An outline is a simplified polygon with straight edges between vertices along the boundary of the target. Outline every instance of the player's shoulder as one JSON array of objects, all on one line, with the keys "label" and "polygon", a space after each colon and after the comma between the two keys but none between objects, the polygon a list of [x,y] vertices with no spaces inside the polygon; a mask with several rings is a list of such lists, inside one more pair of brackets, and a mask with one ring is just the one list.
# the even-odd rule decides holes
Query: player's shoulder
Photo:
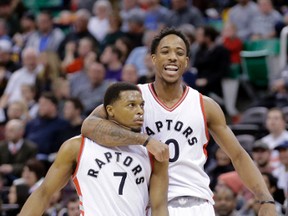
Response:
[{"label": "player's shoulder", "polygon": [[62,152],[66,154],[68,154],[72,156],[73,155],[78,155],[79,150],[80,151],[82,140],[83,139],[82,136],[78,135],[80,136],[76,136],[71,138],[67,140],[61,145],[60,152]]}]

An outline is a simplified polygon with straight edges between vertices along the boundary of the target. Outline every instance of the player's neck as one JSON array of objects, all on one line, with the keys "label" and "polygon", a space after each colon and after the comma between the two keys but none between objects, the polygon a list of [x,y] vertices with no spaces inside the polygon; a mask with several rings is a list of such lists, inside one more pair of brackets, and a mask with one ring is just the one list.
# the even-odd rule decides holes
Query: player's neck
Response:
[{"label": "player's neck", "polygon": [[159,99],[165,104],[169,107],[174,105],[174,104],[178,102],[178,100],[182,97],[185,87],[182,83],[168,84],[164,83],[154,82],[153,85],[154,91]]}]

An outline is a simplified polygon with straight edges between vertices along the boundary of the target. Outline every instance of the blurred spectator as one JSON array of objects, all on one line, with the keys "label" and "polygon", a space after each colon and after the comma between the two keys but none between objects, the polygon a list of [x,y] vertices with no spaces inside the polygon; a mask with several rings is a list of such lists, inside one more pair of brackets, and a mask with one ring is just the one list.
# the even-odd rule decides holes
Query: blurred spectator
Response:
[{"label": "blurred spectator", "polygon": [[37,98],[39,98],[40,94],[45,91],[51,91],[53,81],[61,75],[61,62],[58,56],[55,52],[46,51],[39,54],[38,61],[40,65],[41,63],[42,69],[37,75],[35,83],[36,88]]},{"label": "blurred spectator", "polygon": [[112,10],[112,6],[110,2],[106,0],[97,0],[94,4],[93,8],[93,12],[94,16],[90,18],[90,19],[88,23],[88,29],[91,34],[101,43],[102,41],[105,37],[108,32],[109,28],[109,16]]},{"label": "blurred spectator", "polygon": [[237,195],[238,204],[237,208],[241,208],[243,205],[244,204],[254,196],[243,184],[243,183],[236,171],[231,171],[233,172],[229,172],[221,174],[218,178],[218,180],[215,189],[217,191],[224,187],[228,187],[233,191],[235,195]]},{"label": "blurred spectator", "polygon": [[71,0],[71,4],[75,5],[71,7],[73,8],[70,9],[82,9],[89,10],[91,13],[92,11],[94,3],[98,0]]},{"label": "blurred spectator", "polygon": [[20,119],[26,122],[29,118],[28,113],[27,114],[28,110],[27,104],[24,101],[21,100],[12,102],[10,104],[9,103],[6,109],[0,109],[0,123],[1,125],[5,125],[9,120],[16,119]]},{"label": "blurred spectator", "polygon": [[267,143],[266,143],[261,140],[258,140],[254,142],[252,149],[252,158],[254,161],[257,167],[261,173],[272,173],[273,169],[274,168],[270,165],[270,161],[271,151]]},{"label": "blurred spectator", "polygon": [[6,87],[11,74],[10,72],[5,69],[5,67],[0,66],[0,97],[2,96],[4,92]]},{"label": "blurred spectator", "polygon": [[0,143],[0,173],[5,175],[7,181],[7,185],[11,185],[13,180],[20,177],[23,170],[24,165],[27,160],[36,156],[37,150],[36,145],[30,141],[23,138],[25,129],[25,125],[23,121],[16,119],[7,122],[5,129],[5,140]]},{"label": "blurred spectator", "polygon": [[0,66],[2,66],[5,71],[6,71],[5,76],[10,77],[10,74],[19,69],[22,66],[16,61],[19,59],[13,59],[12,47],[12,43],[10,41],[6,40],[0,40]]},{"label": "blurred spectator", "polygon": [[191,24],[196,27],[200,26],[204,24],[204,19],[199,9],[193,6],[187,6],[189,5],[188,0],[171,0],[172,6],[172,11],[171,15],[168,18],[167,26],[172,27],[176,27],[176,28],[183,24],[187,23]]},{"label": "blurred spectator", "polygon": [[238,0],[238,4],[232,7],[229,11],[228,21],[229,21],[235,25],[237,29],[237,35],[242,41],[247,40],[250,36],[252,32],[252,26],[251,28],[252,21],[258,10],[257,5],[256,3],[250,0]]},{"label": "blurred spectator", "polygon": [[68,121],[70,123],[70,127],[69,127],[65,130],[59,135],[59,139],[62,143],[74,136],[81,134],[81,128],[83,120],[82,114],[84,110],[83,111],[84,108],[81,102],[78,98],[67,98],[65,102],[63,111],[64,115],[63,114],[64,119]]},{"label": "blurred spectator", "polygon": [[58,50],[58,53],[61,59],[65,58],[64,57],[66,45],[69,42],[73,42],[77,45],[80,39],[86,37],[90,38],[92,40],[95,47],[94,47],[98,52],[99,47],[99,43],[95,37],[88,31],[88,23],[90,18],[90,14],[88,10],[83,9],[79,9],[75,14],[75,17],[72,30],[66,35],[64,39],[61,43]]},{"label": "blurred spectator", "polygon": [[145,22],[144,20],[146,30],[151,30],[155,31],[160,30],[165,27],[171,12],[168,8],[163,6],[160,4],[160,0],[146,0],[146,7]]},{"label": "blurred spectator", "polygon": [[45,168],[44,164],[40,161],[34,158],[35,159],[30,159],[25,163],[22,174],[20,179],[16,179],[13,184],[25,183],[26,184],[29,186],[29,194],[30,194],[34,191],[40,186],[43,181],[47,171]]},{"label": "blurred spectator", "polygon": [[[4,19],[6,23],[7,33],[11,36],[18,32],[20,28],[19,21],[19,16],[20,18],[24,10],[24,8],[21,8],[21,1],[9,0],[1,0],[0,3],[0,17]],[[18,10],[16,9],[20,8],[22,9]]]},{"label": "blurred spectator", "polygon": [[14,44],[13,48],[13,52],[20,54],[23,48],[25,47],[28,40],[30,36],[36,32],[36,26],[35,17],[33,13],[31,12],[25,12],[21,18],[20,23],[20,32],[15,33],[13,36],[13,40]]},{"label": "blurred spectator", "polygon": [[195,88],[205,95],[210,96],[219,102],[218,97],[222,97],[221,82],[224,77],[229,73],[230,67],[229,51],[222,45],[215,43],[218,36],[218,32],[214,28],[209,26],[205,26],[202,33],[203,33],[201,42],[199,48],[196,53],[195,56],[194,66],[197,70],[197,78],[195,82]]},{"label": "blurred spectator", "polygon": [[9,35],[8,34],[7,24],[5,19],[0,18],[0,40],[6,40],[10,42],[11,42],[11,39]]},{"label": "blurred spectator", "polygon": [[144,24],[145,18],[145,12],[141,11],[134,10],[130,12],[128,18],[127,17],[128,27],[127,32],[125,32],[125,34],[130,40],[132,44],[132,48],[138,47],[143,45],[142,40],[143,42],[143,36],[145,32],[145,28]]},{"label": "blurred spectator", "polygon": [[125,63],[126,64],[134,64],[137,68],[138,73],[138,77],[147,75],[146,74],[147,70],[145,63],[145,59],[146,55],[148,52],[152,41],[157,32],[155,31],[145,31],[143,38],[143,46],[137,47],[132,50]]},{"label": "blurred spectator", "polygon": [[52,83],[51,89],[53,94],[56,98],[58,103],[58,113],[59,117],[63,117],[63,112],[64,104],[66,100],[66,99],[70,97],[70,87],[69,82],[67,78],[59,77],[55,79],[54,79]]},{"label": "blurred spectator", "polygon": [[288,198],[288,158],[288,142],[286,139],[285,141],[280,144],[281,145],[276,146],[275,151],[276,149],[279,153],[280,166],[276,169],[273,171],[273,175],[278,178],[278,187],[284,190],[286,199]]},{"label": "blurred spectator", "polygon": [[127,64],[125,65],[124,65],[121,76],[121,81],[127,82],[135,84],[137,84],[138,80],[137,69],[135,65],[133,64]]},{"label": "blurred spectator", "polygon": [[8,197],[9,204],[15,204],[18,206],[14,209],[8,210],[6,213],[7,215],[12,216],[17,216],[20,212],[20,211],[30,194],[29,193],[29,187],[27,184],[23,183],[15,185],[14,184],[10,187]]},{"label": "blurred spectator", "polygon": [[90,81],[89,80],[87,74],[88,69],[92,63],[94,63],[96,60],[97,56],[95,52],[91,52],[85,57],[84,62],[84,68],[78,72],[70,75],[68,78],[70,89],[70,95],[75,95],[79,87],[79,86],[83,86]]},{"label": "blurred spectator", "polygon": [[9,80],[6,88],[4,93],[1,98],[1,103],[0,105],[2,108],[7,106],[7,104],[12,102],[13,101],[22,99],[21,90],[21,86],[24,84],[30,84],[34,85],[35,83],[36,78],[37,74],[41,71],[41,66],[37,63],[38,53],[35,49],[31,48],[25,48],[22,53],[23,67],[13,73]]},{"label": "blurred spectator", "polygon": [[80,215],[79,202],[80,202],[78,197],[77,196],[73,196],[69,198],[67,202],[66,207],[62,209],[59,213],[59,216],[78,216]]},{"label": "blurred spectator", "polygon": [[127,32],[128,30],[128,20],[131,15],[131,13],[137,14],[138,13],[143,13],[143,11],[138,5],[137,0],[123,0],[121,1],[120,10],[120,15],[122,19],[122,26],[121,30],[124,32]]},{"label": "blurred spectator", "polygon": [[120,81],[122,72],[123,64],[121,60],[122,56],[122,52],[114,45],[108,45],[104,50],[101,56],[100,55],[100,60],[103,65],[105,65],[106,69],[105,79],[108,80],[113,80]]},{"label": "blurred spectator", "polygon": [[215,203],[214,207],[216,216],[237,216],[239,215],[237,211],[236,210],[237,198],[237,194],[236,194],[228,187],[224,186],[217,190],[214,194],[214,199]]},{"label": "blurred spectator", "polygon": [[278,214],[276,215],[284,215],[283,213],[284,208],[283,204],[285,199],[284,191],[281,189],[279,189],[277,185],[278,179],[274,177],[271,173],[262,173],[262,175],[269,191],[270,193],[273,197],[276,203],[276,210]]},{"label": "blurred spectator", "polygon": [[236,26],[232,23],[228,22],[226,22],[222,31],[222,42],[225,48],[229,50],[230,54],[230,62],[233,64],[238,64],[238,66],[241,62],[240,53],[241,52],[243,48],[243,44],[241,40],[237,35],[237,30]]},{"label": "blurred spectator", "polygon": [[27,104],[28,108],[28,118],[29,120],[34,118],[36,117],[38,112],[39,106],[36,100],[36,89],[34,85],[24,84],[23,84],[21,88],[22,96],[25,103]]},{"label": "blurred spectator", "polygon": [[60,43],[61,43],[64,38],[64,34],[61,30],[57,28],[53,28],[53,18],[51,14],[49,12],[45,11],[41,11],[37,16],[37,31],[31,35],[30,35],[26,44],[26,47],[32,47],[40,52],[47,51],[57,51],[58,48]]},{"label": "blurred spectator", "polygon": [[252,34],[250,38],[253,40],[266,39],[276,37],[276,34],[275,25],[282,20],[282,15],[277,11],[273,8],[272,1],[270,0],[258,0],[258,8],[259,8],[257,12],[253,17],[254,18],[250,21],[251,23],[251,32]]},{"label": "blurred spectator", "polygon": [[152,59],[150,53],[146,53],[144,60],[145,67],[147,68],[146,72],[144,73],[145,75],[139,77],[138,82],[140,84],[142,84],[154,82],[155,78],[155,74],[156,70],[153,64]]},{"label": "blurred spectator", "polygon": [[109,16],[109,27],[108,31],[106,35],[101,42],[100,47],[100,52],[102,52],[108,44],[109,45],[115,44],[116,40],[119,38],[123,37],[124,35],[123,31],[121,29],[122,24],[122,20],[120,15],[118,11],[113,11]]},{"label": "blurred spectator", "polygon": [[53,94],[48,92],[43,92],[39,99],[39,107],[38,116],[27,123],[25,135],[26,135],[26,138],[36,143],[38,147],[37,159],[49,162],[48,165],[49,166],[52,159],[48,158],[50,154],[57,152],[62,143],[60,143],[58,139],[58,135],[64,130],[69,127],[69,123],[65,120],[58,117],[58,102],[56,98]]},{"label": "blurred spectator", "polygon": [[206,171],[209,176],[211,180],[210,183],[210,187],[213,191],[217,183],[218,176],[224,173],[230,172],[234,170],[234,168],[229,157],[227,155],[221,148],[218,148],[215,153],[215,162],[213,165],[213,166],[206,170]]},{"label": "blurred spectator", "polygon": [[78,88],[74,90],[72,96],[75,97],[79,98],[82,103],[84,107],[84,115],[88,115],[94,108],[103,103],[103,97],[106,90],[112,82],[109,80],[104,80],[105,76],[105,69],[102,63],[95,62],[91,64],[90,65],[87,71],[88,81],[85,85],[78,86]]},{"label": "blurred spectator", "polygon": [[62,207],[63,207],[61,202],[62,196],[61,191],[58,191],[54,193],[51,198],[49,202],[48,206],[43,215],[46,216],[51,216],[56,215],[54,216],[58,215],[58,213]]},{"label": "blurred spectator", "polygon": [[278,152],[274,150],[275,147],[279,145],[286,140],[288,140],[288,132],[286,129],[286,124],[285,117],[281,109],[279,108],[271,108],[268,112],[265,124],[269,134],[265,136],[261,139],[263,142],[267,143],[272,153],[270,158],[271,166],[275,168],[279,165],[279,156]]},{"label": "blurred spectator", "polygon": [[[78,72],[83,69],[84,65],[84,60],[87,55],[94,49],[93,41],[89,38],[83,38],[79,40],[79,42],[77,48],[76,48],[74,43],[72,42],[68,42],[66,46],[65,56],[64,59],[61,64],[62,70],[66,73],[73,73]],[[76,58],[74,57],[75,55],[75,50],[77,50],[76,54]]]},{"label": "blurred spectator", "polygon": [[115,47],[116,47],[121,51],[122,55],[121,62],[124,64],[126,61],[132,50],[133,43],[131,41],[128,37],[124,36],[120,37],[115,41]]}]

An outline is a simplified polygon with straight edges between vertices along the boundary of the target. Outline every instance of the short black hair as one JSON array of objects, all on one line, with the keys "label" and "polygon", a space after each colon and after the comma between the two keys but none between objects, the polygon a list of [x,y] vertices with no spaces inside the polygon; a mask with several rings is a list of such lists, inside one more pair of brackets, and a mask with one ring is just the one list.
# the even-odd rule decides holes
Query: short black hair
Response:
[{"label": "short black hair", "polygon": [[141,92],[139,88],[135,85],[130,83],[124,82],[117,82],[108,87],[104,96],[104,104],[105,110],[108,105],[110,105],[116,101],[120,98],[120,93],[124,91],[129,91],[133,90]]},{"label": "short black hair", "polygon": [[217,38],[219,36],[219,32],[213,27],[211,26],[205,26],[203,27],[204,35],[204,36],[209,38],[212,39],[210,40],[214,42]]},{"label": "short black hair", "polygon": [[73,103],[74,107],[79,110],[80,110],[81,114],[83,112],[84,108],[83,104],[82,103],[79,99],[75,97],[70,97],[72,98],[69,98],[65,101],[71,101],[69,102]]},{"label": "short black hair", "polygon": [[53,103],[57,108],[58,104],[58,101],[55,95],[51,92],[43,92],[40,97],[41,98],[42,97],[48,100]]},{"label": "short black hair", "polygon": [[190,56],[190,45],[189,41],[185,35],[180,31],[175,29],[176,28],[163,28],[160,33],[154,37],[154,38],[151,44],[151,48],[150,52],[151,54],[155,54],[158,46],[161,40],[165,37],[169,35],[175,35],[179,37],[184,41],[186,48],[186,56]]}]

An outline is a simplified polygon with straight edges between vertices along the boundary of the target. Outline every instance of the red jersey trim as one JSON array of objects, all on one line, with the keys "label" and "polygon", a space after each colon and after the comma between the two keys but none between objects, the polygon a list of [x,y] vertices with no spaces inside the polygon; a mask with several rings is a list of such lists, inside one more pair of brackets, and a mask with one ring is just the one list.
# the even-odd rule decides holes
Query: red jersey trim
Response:
[{"label": "red jersey trim", "polygon": [[72,176],[72,179],[74,179],[77,173],[79,167],[80,161],[84,147],[85,141],[84,143],[85,139],[82,135],[81,137],[81,144],[77,159],[77,164],[74,172]]},{"label": "red jersey trim", "polygon": [[165,105],[158,97],[153,87],[153,83],[149,83],[151,84],[148,84],[149,89],[152,95],[159,105],[160,105],[165,109],[170,112],[174,111],[183,101],[187,95],[189,91],[188,85],[187,87],[186,85],[182,96],[176,104],[170,108]]},{"label": "red jersey trim", "polygon": [[205,127],[205,132],[207,140],[207,144],[206,142],[203,146],[204,155],[205,153],[206,157],[208,157],[207,148],[206,150],[209,141],[210,139],[209,132],[207,124],[206,113],[205,114],[204,103],[203,96],[204,95],[200,94],[200,103],[203,116]]}]

